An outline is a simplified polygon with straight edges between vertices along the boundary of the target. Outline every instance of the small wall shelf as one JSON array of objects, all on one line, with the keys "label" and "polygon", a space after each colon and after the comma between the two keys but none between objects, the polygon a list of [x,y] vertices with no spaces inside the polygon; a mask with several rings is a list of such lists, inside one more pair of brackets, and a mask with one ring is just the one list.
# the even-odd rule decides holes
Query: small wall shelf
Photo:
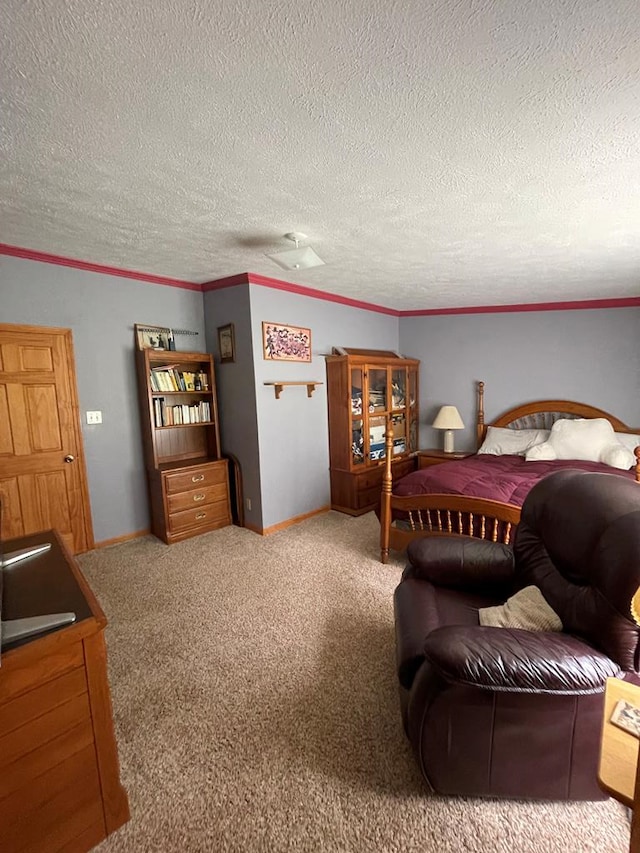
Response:
[{"label": "small wall shelf", "polygon": [[265,385],[274,387],[275,394],[275,398],[279,400],[284,387],[289,386],[307,386],[307,396],[311,397],[316,387],[325,383],[317,381],[283,381],[281,382],[264,382]]}]

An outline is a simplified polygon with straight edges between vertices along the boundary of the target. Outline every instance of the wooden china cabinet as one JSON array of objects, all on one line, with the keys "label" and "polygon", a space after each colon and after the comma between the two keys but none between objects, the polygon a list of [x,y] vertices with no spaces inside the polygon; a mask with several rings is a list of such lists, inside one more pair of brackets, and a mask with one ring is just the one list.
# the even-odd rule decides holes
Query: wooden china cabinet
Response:
[{"label": "wooden china cabinet", "polygon": [[393,433],[394,461],[392,465],[394,480],[415,469],[418,434],[418,360],[405,358],[393,352],[385,351],[334,348],[334,354],[326,357],[331,491],[331,508],[353,515],[360,515],[375,508],[380,498],[385,450],[385,432],[389,427]]},{"label": "wooden china cabinet", "polygon": [[228,461],[221,456],[213,357],[205,353],[145,349],[136,351],[138,382],[144,447],[150,497],[152,532],[168,544],[231,524]]}]

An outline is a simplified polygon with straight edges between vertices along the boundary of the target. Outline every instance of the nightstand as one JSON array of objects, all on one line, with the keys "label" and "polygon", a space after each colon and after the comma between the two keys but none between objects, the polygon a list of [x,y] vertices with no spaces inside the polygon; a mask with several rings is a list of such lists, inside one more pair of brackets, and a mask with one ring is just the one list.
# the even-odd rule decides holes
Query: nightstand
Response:
[{"label": "nightstand", "polygon": [[608,678],[606,682],[598,775],[598,782],[603,791],[632,810],[630,853],[637,853],[640,849],[640,809],[638,803],[639,786],[638,743],[637,737],[615,726],[611,721],[612,713],[619,700],[623,699],[632,705],[638,706],[640,702],[640,689],[634,684],[614,678]]},{"label": "nightstand", "polygon": [[437,449],[426,449],[417,452],[418,464],[418,468],[420,469],[449,461],[460,460],[472,455],[474,455],[470,452],[447,452]]}]

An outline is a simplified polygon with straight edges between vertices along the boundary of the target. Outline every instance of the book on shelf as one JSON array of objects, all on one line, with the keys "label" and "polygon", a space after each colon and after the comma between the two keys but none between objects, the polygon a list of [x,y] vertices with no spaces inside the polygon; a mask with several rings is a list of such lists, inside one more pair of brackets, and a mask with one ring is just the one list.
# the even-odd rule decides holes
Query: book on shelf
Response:
[{"label": "book on shelf", "polygon": [[204,401],[193,404],[167,404],[165,398],[158,397],[154,399],[154,418],[156,427],[175,426],[212,423],[210,402]]},{"label": "book on shelf", "polygon": [[149,380],[152,390],[156,392],[205,391],[209,391],[209,382],[208,375],[203,371],[178,371],[173,365],[164,365],[151,368],[149,376]]}]

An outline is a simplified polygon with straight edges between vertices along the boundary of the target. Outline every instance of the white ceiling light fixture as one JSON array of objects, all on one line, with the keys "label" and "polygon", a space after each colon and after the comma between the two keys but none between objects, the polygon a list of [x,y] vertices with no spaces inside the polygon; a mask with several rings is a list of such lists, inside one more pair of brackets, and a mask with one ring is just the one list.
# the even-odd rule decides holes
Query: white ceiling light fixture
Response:
[{"label": "white ceiling light fixture", "polygon": [[290,232],[284,235],[285,238],[295,243],[296,249],[266,255],[283,269],[290,270],[294,270],[305,269],[317,266],[324,265],[325,262],[320,258],[310,246],[299,247],[299,243],[307,239],[307,235],[300,232]]}]

